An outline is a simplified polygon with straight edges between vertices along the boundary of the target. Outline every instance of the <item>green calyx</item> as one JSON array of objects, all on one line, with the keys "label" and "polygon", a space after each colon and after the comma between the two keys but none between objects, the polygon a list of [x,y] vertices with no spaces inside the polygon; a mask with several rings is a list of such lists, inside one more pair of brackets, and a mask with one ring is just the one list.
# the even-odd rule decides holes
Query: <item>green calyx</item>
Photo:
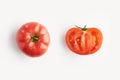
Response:
[{"label": "green calyx", "polygon": [[75,26],[83,30],[84,31],[88,30],[87,29],[85,24],[85,26],[83,28],[78,26]]},{"label": "green calyx", "polygon": [[84,31],[86,31],[87,30],[86,25],[81,29]]},{"label": "green calyx", "polygon": [[36,35],[31,36],[31,41],[34,42],[38,42],[39,38],[40,38],[45,34],[42,34],[38,36],[38,32],[37,31]]},{"label": "green calyx", "polygon": [[31,37],[33,43],[34,42],[38,42],[39,37],[36,35]]}]

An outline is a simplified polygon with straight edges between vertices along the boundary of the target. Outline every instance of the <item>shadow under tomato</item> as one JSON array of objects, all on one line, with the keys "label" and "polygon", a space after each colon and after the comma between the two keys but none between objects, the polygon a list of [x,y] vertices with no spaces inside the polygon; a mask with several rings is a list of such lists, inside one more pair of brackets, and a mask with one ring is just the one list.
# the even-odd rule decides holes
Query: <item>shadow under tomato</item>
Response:
[{"label": "shadow under tomato", "polygon": [[61,36],[61,42],[62,46],[61,44],[62,48],[62,50],[63,50],[65,55],[73,56],[72,55],[72,53],[67,46],[65,38],[66,34],[66,33],[68,29],[64,28],[61,33],[62,33]]},{"label": "shadow under tomato", "polygon": [[[23,57],[23,55],[22,53],[21,55],[22,51],[21,52],[17,45],[16,40],[16,35],[17,31],[19,28],[19,26],[15,27],[12,31],[11,29],[11,33],[8,35],[10,35],[9,39],[9,43],[10,47],[13,51],[14,54],[18,56]],[[18,28],[18,29],[17,30],[17,28]]]}]

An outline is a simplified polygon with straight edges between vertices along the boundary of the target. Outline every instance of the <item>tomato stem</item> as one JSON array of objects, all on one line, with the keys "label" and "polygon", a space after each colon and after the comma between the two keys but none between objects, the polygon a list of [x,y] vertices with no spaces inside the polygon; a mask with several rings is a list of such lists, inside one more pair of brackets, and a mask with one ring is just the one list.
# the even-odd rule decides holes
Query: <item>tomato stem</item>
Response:
[{"label": "tomato stem", "polygon": [[76,25],[75,24],[76,27],[82,29],[84,31],[86,31],[87,30],[86,26],[86,24],[83,28]]},{"label": "tomato stem", "polygon": [[32,42],[38,42],[39,38],[43,36],[45,34],[41,34],[39,37],[37,32],[36,35],[32,36],[31,39]]},{"label": "tomato stem", "polygon": [[86,31],[87,30],[86,25],[81,29],[84,31]]},{"label": "tomato stem", "polygon": [[38,39],[39,37],[35,35],[36,36],[33,36],[31,37],[33,42],[38,42]]}]

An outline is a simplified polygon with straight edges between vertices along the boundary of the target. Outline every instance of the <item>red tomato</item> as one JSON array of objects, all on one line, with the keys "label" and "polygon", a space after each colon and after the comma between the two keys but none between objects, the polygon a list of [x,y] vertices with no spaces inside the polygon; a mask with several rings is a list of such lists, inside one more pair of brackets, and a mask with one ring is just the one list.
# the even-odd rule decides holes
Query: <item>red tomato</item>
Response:
[{"label": "red tomato", "polygon": [[48,32],[46,28],[42,25],[36,22],[31,22],[27,23],[21,26],[21,27],[18,31],[16,37],[16,41],[18,46],[23,52],[29,56],[33,57],[37,57],[42,55],[47,51],[50,41],[50,37]]},{"label": "red tomato", "polygon": [[66,34],[66,38],[64,39],[66,39],[66,43],[69,49],[75,53],[82,55],[86,55],[96,53],[94,52],[98,51],[101,46],[103,38],[102,34],[100,30],[96,28],[86,28],[86,26],[83,28],[81,28],[77,26],[76,27],[69,29]]}]

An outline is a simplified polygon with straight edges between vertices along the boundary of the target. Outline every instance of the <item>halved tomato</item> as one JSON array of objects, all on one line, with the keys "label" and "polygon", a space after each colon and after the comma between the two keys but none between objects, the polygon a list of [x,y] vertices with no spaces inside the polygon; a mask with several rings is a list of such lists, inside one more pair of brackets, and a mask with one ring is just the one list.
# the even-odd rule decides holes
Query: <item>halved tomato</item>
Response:
[{"label": "halved tomato", "polygon": [[69,49],[75,53],[82,55],[85,55],[92,54],[99,50],[102,44],[103,38],[102,32],[97,28],[86,28],[86,26],[83,28],[77,26],[75,27],[74,27],[68,30],[65,37],[66,41],[66,43]]}]

